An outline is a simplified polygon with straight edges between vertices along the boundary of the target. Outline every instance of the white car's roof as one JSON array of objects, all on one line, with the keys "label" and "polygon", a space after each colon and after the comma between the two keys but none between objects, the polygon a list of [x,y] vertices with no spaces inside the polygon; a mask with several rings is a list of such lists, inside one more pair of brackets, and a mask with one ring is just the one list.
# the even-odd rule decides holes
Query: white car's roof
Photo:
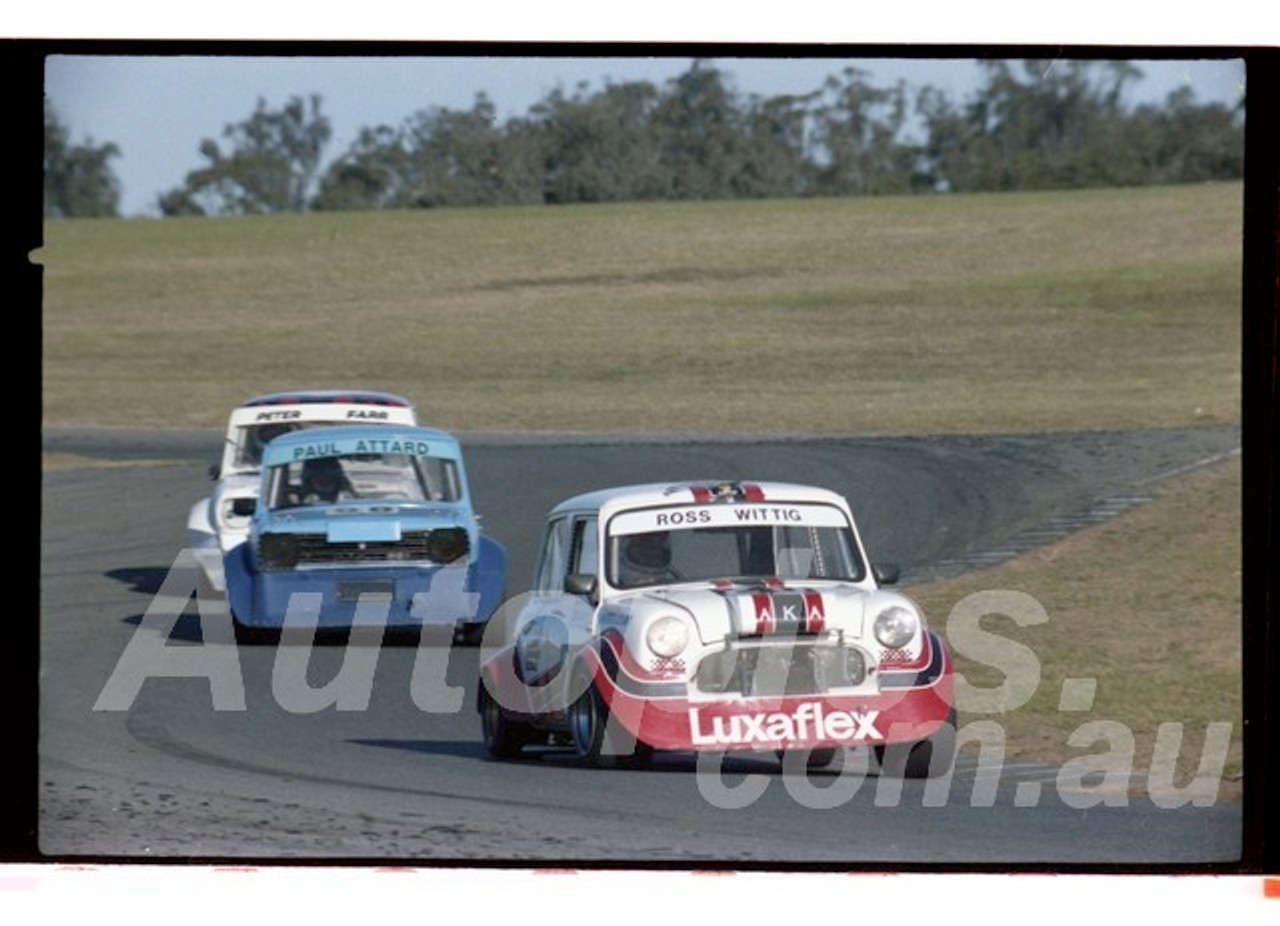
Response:
[{"label": "white car's roof", "polygon": [[253,397],[241,403],[242,406],[250,406],[334,401],[359,404],[382,404],[404,406],[411,406],[410,402],[403,397],[382,391],[362,389],[306,389],[272,393]]},{"label": "white car's roof", "polygon": [[408,425],[416,425],[416,414],[413,404],[403,397],[379,391],[361,390],[316,389],[273,393],[248,399],[231,412],[230,425],[234,427],[278,421],[318,421],[358,423],[388,423]]},{"label": "white car's roof", "polygon": [[823,488],[779,482],[723,481],[686,481],[632,485],[602,489],[578,495],[560,502],[551,512],[552,516],[571,511],[607,509],[611,511],[657,506],[716,502],[720,500],[755,502],[781,501],[833,503],[843,507],[846,501],[839,494]]}]

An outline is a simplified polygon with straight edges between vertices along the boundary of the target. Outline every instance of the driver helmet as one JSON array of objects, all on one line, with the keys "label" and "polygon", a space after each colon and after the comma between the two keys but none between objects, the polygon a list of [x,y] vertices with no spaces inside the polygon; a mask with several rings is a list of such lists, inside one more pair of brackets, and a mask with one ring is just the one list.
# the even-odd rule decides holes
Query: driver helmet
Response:
[{"label": "driver helmet", "polygon": [[627,565],[644,572],[657,572],[667,569],[670,565],[672,557],[669,532],[664,531],[654,531],[632,535],[623,546],[623,558]]},{"label": "driver helmet", "polygon": [[337,493],[343,477],[343,471],[341,465],[337,459],[332,457],[321,457],[304,461],[302,474],[304,486],[309,489],[313,489],[322,494]]}]

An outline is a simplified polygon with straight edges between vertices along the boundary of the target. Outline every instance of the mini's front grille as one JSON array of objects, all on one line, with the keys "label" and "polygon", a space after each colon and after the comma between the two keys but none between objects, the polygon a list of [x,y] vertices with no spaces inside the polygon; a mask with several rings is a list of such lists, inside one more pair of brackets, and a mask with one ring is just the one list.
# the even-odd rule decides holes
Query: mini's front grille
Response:
[{"label": "mini's front grille", "polygon": [[694,678],[695,687],[705,693],[729,693],[752,697],[812,694],[861,685],[867,676],[868,659],[857,647],[802,644],[779,644],[754,647],[737,647],[714,652],[702,658]]},{"label": "mini's front grille", "polygon": [[466,531],[459,528],[445,528],[436,530],[407,532],[397,541],[362,541],[328,542],[323,535],[274,535],[265,539],[259,550],[259,566],[267,571],[310,565],[351,565],[377,563],[421,562],[426,561],[442,565],[454,562],[467,556],[470,548]]}]

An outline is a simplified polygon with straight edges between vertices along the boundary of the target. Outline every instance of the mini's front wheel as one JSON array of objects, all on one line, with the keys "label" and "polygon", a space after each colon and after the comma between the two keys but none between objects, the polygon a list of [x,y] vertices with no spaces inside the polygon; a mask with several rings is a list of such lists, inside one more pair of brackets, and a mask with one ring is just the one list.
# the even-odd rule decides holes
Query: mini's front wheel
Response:
[{"label": "mini's front wheel", "polygon": [[646,767],[652,759],[653,748],[635,739],[615,721],[611,722],[610,710],[593,684],[585,683],[574,687],[582,688],[582,693],[570,706],[567,719],[575,750],[580,758],[590,766],[599,768],[614,765],[630,768]]},{"label": "mini's front wheel", "polygon": [[881,774],[891,776],[917,779],[942,777],[950,772],[954,764],[957,745],[956,738],[957,715],[954,706],[950,711],[946,720],[932,735],[918,742],[875,747],[875,754],[881,766]]},{"label": "mini's front wheel", "polygon": [[605,732],[608,721],[608,709],[603,700],[592,685],[587,685],[585,689],[569,708],[568,722],[576,754],[588,764],[595,767],[602,765],[605,739]]},{"label": "mini's front wheel", "polygon": [[[806,752],[805,763],[807,769],[818,769],[827,767],[834,761],[837,751],[836,747],[817,747],[807,750],[796,750]],[[780,762],[786,763],[787,750],[777,750],[776,754]]]}]

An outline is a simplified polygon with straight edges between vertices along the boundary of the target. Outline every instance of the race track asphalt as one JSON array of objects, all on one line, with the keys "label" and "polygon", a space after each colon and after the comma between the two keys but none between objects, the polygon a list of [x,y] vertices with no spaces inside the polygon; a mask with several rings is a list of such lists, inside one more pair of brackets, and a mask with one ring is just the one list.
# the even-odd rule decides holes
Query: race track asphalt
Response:
[{"label": "race track asphalt", "polygon": [[[555,750],[506,764],[485,759],[473,704],[478,650],[434,645],[316,648],[299,670],[285,647],[226,647],[242,685],[242,708],[199,677],[149,677],[122,709],[94,710],[135,633],[147,634],[166,601],[157,594],[178,557],[187,509],[211,486],[204,472],[219,447],[215,433],[95,429],[48,429],[44,449],[134,462],[114,468],[54,468],[43,474],[40,595],[39,836],[41,851],[60,858],[483,860],[524,864],[571,863],[799,865],[1182,864],[1232,860],[1239,850],[1240,805],[1162,809],[1139,797],[1100,799],[1096,790],[1059,790],[1054,769],[1010,765],[995,777],[962,760],[946,794],[883,780],[853,752],[825,774],[783,773],[773,756],[732,756],[718,775],[699,774],[691,755],[662,756],[649,770],[588,770]],[[486,529],[509,548],[510,592],[520,591],[530,573],[542,516],[559,499],[592,487],[673,479],[776,479],[825,485],[851,498],[873,560],[899,562],[905,584],[986,565],[1144,502],[1163,478],[1237,454],[1241,435],[1235,427],[1186,430],[986,437],[766,439],[464,437],[469,474]],[[369,685],[341,706],[311,711],[280,696],[279,678],[300,670],[315,688],[338,676],[344,659],[367,660]],[[203,645],[192,601],[160,644],[179,649]]]}]

